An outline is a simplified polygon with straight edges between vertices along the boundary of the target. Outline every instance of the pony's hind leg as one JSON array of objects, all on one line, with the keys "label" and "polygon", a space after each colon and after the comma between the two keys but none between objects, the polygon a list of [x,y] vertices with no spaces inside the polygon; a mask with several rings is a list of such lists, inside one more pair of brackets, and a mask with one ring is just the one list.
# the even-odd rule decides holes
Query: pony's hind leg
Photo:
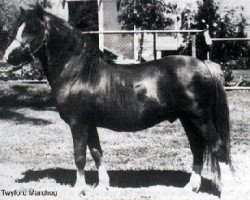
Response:
[{"label": "pony's hind leg", "polygon": [[[205,150],[206,156],[209,156],[211,163],[212,172],[216,173],[216,170],[220,170],[221,174],[220,179],[221,177],[222,188],[218,188],[225,191],[225,186],[231,185],[232,181],[232,174],[229,165],[230,163],[229,150],[226,145],[225,139],[223,140],[220,135],[216,130],[215,126],[209,114],[205,118],[189,119],[186,117],[181,118],[181,121],[187,133],[194,158],[193,172],[191,176],[190,181],[187,186],[191,185],[193,190],[197,191],[192,185],[192,179],[196,180],[195,177],[197,174],[200,175],[200,171],[194,168],[194,166],[203,166],[199,164],[203,163],[202,156]],[[194,183],[198,185],[198,180]]]},{"label": "pony's hind leg", "polygon": [[192,119],[187,117],[180,118],[180,119],[188,138],[193,156],[193,165],[190,180],[186,186],[185,185],[185,189],[192,190],[190,191],[198,192],[200,188],[201,182],[201,173],[203,165],[203,155],[205,148],[204,138],[203,137],[200,131],[199,123],[196,119]]},{"label": "pony's hind leg", "polygon": [[89,127],[88,136],[88,141],[87,143],[89,147],[90,151],[91,154],[95,162],[96,166],[98,170],[99,177],[99,181],[98,188],[101,189],[107,189],[109,186],[109,177],[104,165],[102,161],[103,155],[102,149],[101,148],[98,134],[97,129],[95,126],[91,126]]},{"label": "pony's hind leg", "polygon": [[221,138],[221,135],[216,131],[214,123],[210,123],[210,129],[208,129],[207,139],[208,145],[210,149],[212,158],[212,166],[217,166],[217,169],[219,173],[220,184],[218,189],[221,191],[221,197],[222,199],[226,199],[231,198],[230,196],[232,192],[234,189],[235,184],[232,171],[231,166],[230,154],[226,139]]},{"label": "pony's hind leg", "polygon": [[212,142],[211,144],[212,154],[215,158],[219,165],[218,164],[218,168],[220,176],[220,186],[219,190],[221,191],[221,199],[226,199],[231,198],[231,195],[237,186],[235,185],[236,183],[234,180],[233,171],[231,163],[229,148],[230,148],[227,143],[227,141],[220,138],[217,140]]},{"label": "pony's hind leg", "polygon": [[86,164],[86,152],[88,133],[88,126],[80,123],[75,120],[72,120],[70,124],[69,123],[70,126],[73,138],[74,152],[74,156],[75,162],[77,169],[77,173],[76,182],[74,188],[76,190],[81,194],[85,195],[87,187],[86,186],[84,169]]}]

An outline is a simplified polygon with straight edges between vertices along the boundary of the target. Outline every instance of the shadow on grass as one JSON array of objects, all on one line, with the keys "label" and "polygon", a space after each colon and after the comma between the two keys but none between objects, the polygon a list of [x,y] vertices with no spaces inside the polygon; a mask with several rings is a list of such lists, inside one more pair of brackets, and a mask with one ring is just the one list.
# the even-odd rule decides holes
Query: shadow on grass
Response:
[{"label": "shadow on grass", "polygon": [[47,107],[55,106],[55,101],[54,99],[49,86],[45,84],[34,84],[14,82],[15,83],[11,82],[10,83],[6,82],[1,82],[0,85],[0,105],[10,107],[10,106],[15,107],[21,107],[19,106],[28,107],[36,107],[40,108]]},{"label": "shadow on grass", "polygon": [[[127,188],[129,187],[136,188],[153,186],[157,185],[161,185],[179,187],[184,187],[188,182],[190,178],[190,174],[185,172],[179,171],[174,171],[166,170],[162,171],[156,170],[142,170],[138,171],[129,170],[125,171],[108,171],[110,179],[110,185],[113,187]],[[29,170],[23,173],[24,177],[21,179],[17,179],[16,182],[21,183],[25,183],[33,181],[38,181],[44,178],[49,178],[54,179],[57,183],[65,185],[69,185],[74,186],[76,179],[76,170],[65,169],[59,168],[49,169],[35,171]],[[219,196],[220,194],[218,190],[214,184],[209,180],[203,178],[202,180],[200,192],[203,192]],[[97,171],[86,171],[86,181],[88,185],[93,185],[98,183],[98,175]]]},{"label": "shadow on grass", "polygon": [[48,125],[53,123],[47,120],[41,119],[36,118],[28,117],[23,114],[10,110],[10,108],[0,108],[0,119],[11,120],[15,122],[15,124],[24,124],[41,125]]},{"label": "shadow on grass", "polygon": [[18,92],[23,93],[27,93],[28,91],[28,87],[20,85],[15,85],[11,87],[13,88],[12,89]]}]

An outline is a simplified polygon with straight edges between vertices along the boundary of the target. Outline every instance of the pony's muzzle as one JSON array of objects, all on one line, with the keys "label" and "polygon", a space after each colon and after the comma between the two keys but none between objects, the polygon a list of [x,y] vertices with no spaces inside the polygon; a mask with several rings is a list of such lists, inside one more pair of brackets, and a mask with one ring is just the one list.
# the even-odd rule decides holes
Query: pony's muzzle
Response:
[{"label": "pony's muzzle", "polygon": [[7,62],[12,65],[16,66],[21,64],[24,63],[28,63],[32,61],[33,59],[31,55],[30,55],[28,50],[23,50],[22,48],[19,48],[15,49],[8,55]]},{"label": "pony's muzzle", "polygon": [[20,64],[21,63],[20,59],[17,59],[14,53],[10,53],[8,56],[8,58],[6,59],[8,63],[15,66]]}]

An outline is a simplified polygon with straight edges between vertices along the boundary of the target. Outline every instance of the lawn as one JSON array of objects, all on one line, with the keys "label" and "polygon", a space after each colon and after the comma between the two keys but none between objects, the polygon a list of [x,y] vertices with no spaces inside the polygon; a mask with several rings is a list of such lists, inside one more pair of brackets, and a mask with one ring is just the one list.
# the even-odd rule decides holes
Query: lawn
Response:
[{"label": "lawn", "polygon": [[[33,199],[53,199],[66,200],[79,198],[72,190],[72,185],[74,185],[76,172],[73,157],[73,151],[72,140],[69,128],[60,118],[50,95],[50,88],[45,84],[34,84],[11,82],[12,83],[0,82],[0,120],[0,200],[8,198],[2,194],[2,190],[33,191],[57,191],[57,197],[48,194],[43,197],[37,197]],[[100,138],[104,152],[104,161],[111,179],[111,187],[107,192],[97,191],[93,188],[97,181],[97,175],[93,161],[88,151],[86,172],[90,193],[81,199],[109,199],[113,200],[132,199],[208,199],[218,199],[216,190],[210,183],[211,174],[205,170],[201,190],[198,194],[186,191],[182,188],[188,181],[191,171],[192,157],[188,142],[179,121],[172,123],[164,122],[152,128],[138,132],[123,132],[119,133],[105,129],[99,129]],[[232,157],[235,170],[235,181],[236,185],[234,193],[230,195],[229,199],[247,200],[250,195],[249,185],[250,181],[249,171],[250,167],[250,109],[250,91],[227,91],[230,109],[232,138]],[[25,199],[30,200],[31,196],[17,196],[10,199]]]}]

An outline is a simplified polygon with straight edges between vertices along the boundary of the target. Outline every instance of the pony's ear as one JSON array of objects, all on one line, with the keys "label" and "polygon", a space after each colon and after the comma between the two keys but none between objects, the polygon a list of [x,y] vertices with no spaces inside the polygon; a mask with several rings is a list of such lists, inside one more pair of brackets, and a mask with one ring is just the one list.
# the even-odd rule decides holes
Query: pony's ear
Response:
[{"label": "pony's ear", "polygon": [[24,15],[26,11],[25,10],[24,8],[20,7],[20,11],[21,15]]},{"label": "pony's ear", "polygon": [[43,8],[39,2],[38,1],[35,5],[34,10],[38,18],[42,20],[44,19],[44,12]]}]

